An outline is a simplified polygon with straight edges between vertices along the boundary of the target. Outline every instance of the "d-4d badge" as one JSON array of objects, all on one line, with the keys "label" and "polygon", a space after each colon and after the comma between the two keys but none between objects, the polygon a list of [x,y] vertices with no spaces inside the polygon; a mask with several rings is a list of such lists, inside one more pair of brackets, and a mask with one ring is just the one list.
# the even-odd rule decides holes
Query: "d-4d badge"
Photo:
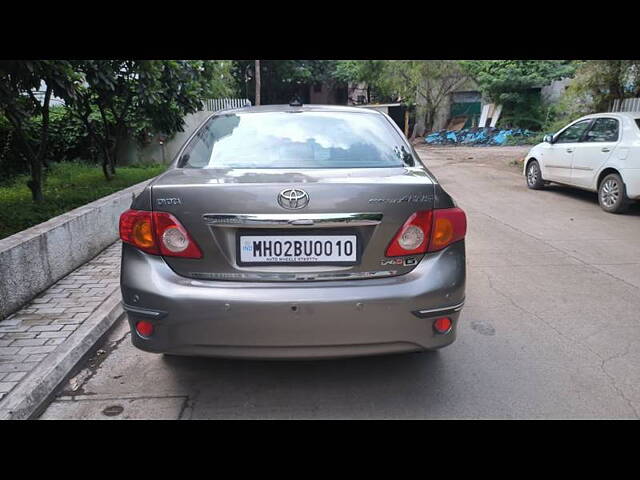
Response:
[{"label": "d-4d badge", "polygon": [[400,265],[408,266],[412,266],[417,264],[417,260],[414,258],[395,258],[391,259],[384,259],[380,262],[382,266],[391,265],[395,265],[402,266]]}]

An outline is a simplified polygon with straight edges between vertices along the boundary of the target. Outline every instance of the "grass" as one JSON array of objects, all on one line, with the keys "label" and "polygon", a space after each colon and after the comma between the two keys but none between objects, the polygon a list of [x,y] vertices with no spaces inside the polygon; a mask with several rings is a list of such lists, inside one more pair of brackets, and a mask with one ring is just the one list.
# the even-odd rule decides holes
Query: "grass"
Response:
[{"label": "grass", "polygon": [[155,176],[163,172],[166,167],[162,165],[138,165],[117,168],[116,178],[108,182],[105,178],[100,166],[76,162],[53,164],[46,177],[43,191],[45,200],[42,204],[37,204],[32,201],[31,192],[25,183],[30,179],[27,175],[18,176],[12,182],[0,186],[0,239],[11,235],[61,214]]}]

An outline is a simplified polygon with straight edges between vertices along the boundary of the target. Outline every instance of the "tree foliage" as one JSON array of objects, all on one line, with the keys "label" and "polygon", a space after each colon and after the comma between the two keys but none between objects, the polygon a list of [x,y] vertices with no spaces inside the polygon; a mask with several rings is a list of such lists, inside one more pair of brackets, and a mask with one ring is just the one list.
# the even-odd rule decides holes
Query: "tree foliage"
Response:
[{"label": "tree foliage", "polygon": [[[84,154],[99,155],[102,159],[104,175],[110,180],[114,175],[121,144],[126,138],[147,139],[151,133],[162,133],[169,136],[183,128],[185,115],[200,110],[204,99],[231,95],[231,61],[159,60],[41,60],[27,61],[0,61],[0,111],[11,126],[10,137],[0,153],[4,157],[16,144],[22,157],[28,160],[32,177],[29,183],[35,201],[41,201],[43,176],[42,165],[46,165],[54,150],[49,143],[51,126],[49,101],[54,96],[64,100],[66,106],[55,115],[53,125],[65,135],[71,134],[79,139],[78,146],[84,148]],[[45,90],[41,99],[35,93],[43,85]],[[60,145],[61,150],[70,151],[66,146]],[[64,118],[64,122],[55,122],[60,118]]]},{"label": "tree foliage", "polygon": [[[309,89],[311,85],[318,84],[334,85],[342,81],[334,76],[338,62],[334,60],[260,60],[261,86],[261,104],[286,104],[296,97],[305,102],[309,102]],[[236,95],[247,98],[255,104],[255,76],[253,60],[240,60],[234,62],[232,73],[235,83]]]},{"label": "tree foliage", "polygon": [[619,99],[640,97],[640,60],[590,60],[579,62],[576,73],[575,79],[572,85],[572,94],[581,99],[581,103],[588,106],[591,111],[598,112],[607,111],[614,100]]},{"label": "tree foliage", "polygon": [[398,97],[405,103],[409,105],[416,105],[416,120],[412,137],[419,135],[433,128],[437,113],[449,95],[467,81],[468,77],[460,67],[457,61],[445,60],[394,60],[387,63],[386,75],[388,83],[387,88],[395,92]]},{"label": "tree foliage", "polygon": [[331,76],[337,81],[356,84],[365,83],[367,87],[367,104],[376,101],[383,101],[394,95],[394,89],[389,66],[389,61],[383,60],[341,60],[336,63],[336,67]]},{"label": "tree foliage", "polygon": [[540,128],[545,118],[545,113],[538,90],[554,81],[573,76],[576,67],[571,61],[557,60],[472,60],[459,63],[477,83],[482,94],[488,101],[503,105],[501,124],[509,124],[521,127],[532,128]]},{"label": "tree foliage", "polygon": [[[43,164],[46,165],[46,155],[48,151],[50,99],[54,95],[72,104],[77,97],[80,79],[69,61],[43,60],[14,60],[0,62],[0,109],[12,127],[20,153],[29,163],[31,178],[28,183],[34,202],[42,202]],[[39,133],[32,135],[30,121],[31,117],[40,117]],[[35,93],[44,84],[45,91],[42,99],[38,98]]]},{"label": "tree foliage", "polygon": [[103,159],[103,171],[109,180],[115,173],[115,167],[122,142],[132,135],[141,139],[150,131],[160,132],[169,135],[182,130],[185,114],[193,113],[201,109],[203,99],[228,92],[224,79],[224,65],[214,61],[152,60],[83,60],[74,62],[74,66],[84,79],[84,85],[77,100],[71,107],[75,114],[83,121],[88,133],[101,150]]}]

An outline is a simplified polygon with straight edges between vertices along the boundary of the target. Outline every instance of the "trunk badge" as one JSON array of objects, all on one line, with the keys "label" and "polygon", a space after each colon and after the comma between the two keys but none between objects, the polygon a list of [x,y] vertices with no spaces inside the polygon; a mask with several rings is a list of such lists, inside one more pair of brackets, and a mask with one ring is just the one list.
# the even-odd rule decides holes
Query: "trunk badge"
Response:
[{"label": "trunk badge", "polygon": [[280,192],[277,199],[280,206],[286,209],[301,209],[306,207],[309,202],[309,195],[305,191],[293,188],[289,188],[284,190]]}]

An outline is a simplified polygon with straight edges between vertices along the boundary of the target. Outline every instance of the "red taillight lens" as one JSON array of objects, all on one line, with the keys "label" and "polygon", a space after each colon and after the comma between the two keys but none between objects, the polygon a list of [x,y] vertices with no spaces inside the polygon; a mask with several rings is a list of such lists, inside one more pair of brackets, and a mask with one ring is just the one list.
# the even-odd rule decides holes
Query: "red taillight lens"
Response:
[{"label": "red taillight lens", "polygon": [[202,253],[198,246],[190,236],[186,230],[174,216],[165,212],[153,212],[156,236],[159,240],[160,251],[163,256],[172,256],[190,258],[202,258]]},{"label": "red taillight lens", "polygon": [[463,210],[459,208],[451,208],[447,209],[433,210],[433,226],[428,251],[432,252],[442,249],[451,244],[464,238],[466,234],[466,216]]},{"label": "red taillight lens", "polygon": [[387,257],[425,253],[428,245],[431,226],[432,215],[432,211],[423,211],[412,214],[400,229],[387,248],[386,253]]},{"label": "red taillight lens", "polygon": [[427,211],[423,211],[412,214],[399,230],[386,250],[386,257],[411,255],[440,250],[451,244],[464,238],[466,234],[466,214],[459,208],[450,208]]},{"label": "red taillight lens", "polygon": [[156,255],[170,256],[188,258],[202,258],[201,250],[185,229],[174,216],[166,212],[153,212],[133,210],[127,210],[120,216],[120,237],[123,242],[128,243],[148,253]]}]

